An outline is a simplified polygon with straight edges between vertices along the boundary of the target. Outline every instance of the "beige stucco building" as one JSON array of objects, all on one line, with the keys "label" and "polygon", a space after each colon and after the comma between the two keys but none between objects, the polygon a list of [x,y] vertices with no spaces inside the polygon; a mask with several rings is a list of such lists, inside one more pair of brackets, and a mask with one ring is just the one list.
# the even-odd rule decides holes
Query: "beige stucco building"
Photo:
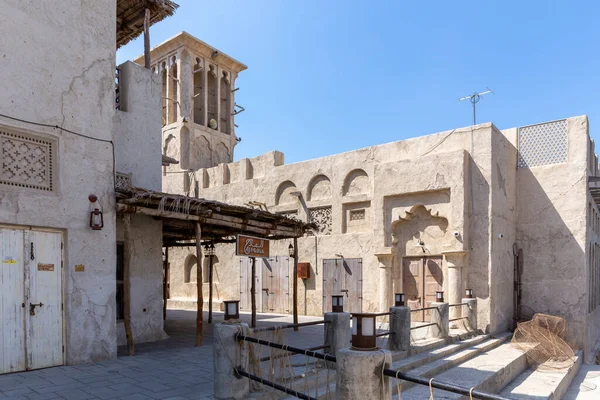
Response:
[{"label": "beige stucco building", "polygon": [[[490,123],[456,129],[293,164],[285,165],[283,153],[274,151],[255,158],[232,162],[235,134],[233,128],[235,77],[245,66],[183,32],[152,50],[152,65],[171,63],[176,78],[182,89],[177,93],[178,117],[164,120],[163,145],[167,155],[182,161],[163,170],[163,187],[171,192],[262,208],[317,224],[319,228],[313,235],[299,239],[299,262],[309,266],[309,274],[299,278],[299,313],[317,316],[330,309],[330,295],[345,294],[349,311],[371,312],[388,310],[394,292],[405,292],[411,306],[426,305],[442,290],[449,303],[459,303],[466,289],[472,289],[478,301],[478,326],[486,332],[501,332],[513,328],[517,312],[522,319],[537,311],[562,316],[568,320],[571,331],[588,358],[600,334],[598,303],[597,215],[598,209],[588,189],[588,176],[597,176],[597,162],[586,116],[576,117],[523,127],[501,130]],[[292,264],[288,255],[289,240],[272,243],[271,257],[262,261],[257,276],[259,311],[291,313]],[[242,310],[248,310],[248,260],[235,256],[233,245],[218,245],[215,263],[215,308],[225,299],[242,299]],[[183,247],[170,249],[170,306],[189,307],[195,299],[196,283],[193,271],[197,261],[191,249]],[[195,75],[202,74],[201,82],[206,82],[207,71],[218,71],[217,93],[221,93],[221,108],[207,117],[206,101],[198,106],[196,98],[208,98]],[[215,126],[209,127],[210,118],[229,123]],[[518,301],[515,287],[521,287]],[[207,296],[208,283],[202,285]],[[515,274],[517,263],[523,267]]]}]

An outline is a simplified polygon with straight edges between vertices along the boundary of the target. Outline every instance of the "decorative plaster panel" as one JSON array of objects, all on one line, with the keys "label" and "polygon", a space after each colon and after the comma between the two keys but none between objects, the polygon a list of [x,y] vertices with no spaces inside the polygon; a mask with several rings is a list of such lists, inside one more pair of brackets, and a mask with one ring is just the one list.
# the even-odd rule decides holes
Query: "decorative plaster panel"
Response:
[{"label": "decorative plaster panel", "polygon": [[54,159],[54,149],[55,143],[53,140],[45,139],[22,133],[14,133],[3,130],[0,133],[1,162],[2,166],[0,173],[0,184],[46,191],[52,191],[53,187],[54,169],[53,165]]}]

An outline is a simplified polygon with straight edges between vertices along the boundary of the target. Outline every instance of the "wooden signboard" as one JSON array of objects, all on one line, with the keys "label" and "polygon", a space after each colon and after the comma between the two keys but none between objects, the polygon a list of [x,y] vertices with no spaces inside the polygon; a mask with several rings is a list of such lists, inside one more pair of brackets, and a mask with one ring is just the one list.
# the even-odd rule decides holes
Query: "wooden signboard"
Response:
[{"label": "wooden signboard", "polygon": [[243,235],[237,235],[236,251],[236,255],[241,256],[261,258],[269,257],[269,240],[267,239],[257,238],[249,236]]}]

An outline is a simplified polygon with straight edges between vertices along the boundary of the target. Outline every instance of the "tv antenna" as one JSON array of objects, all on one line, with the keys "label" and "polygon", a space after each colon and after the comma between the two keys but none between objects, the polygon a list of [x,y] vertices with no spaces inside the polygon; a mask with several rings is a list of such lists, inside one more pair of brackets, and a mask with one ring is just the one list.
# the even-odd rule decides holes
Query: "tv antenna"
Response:
[{"label": "tv antenna", "polygon": [[459,101],[468,100],[470,101],[473,107],[473,125],[476,125],[476,104],[478,103],[482,96],[490,93],[495,94],[490,88],[485,88],[488,90],[481,92],[475,92],[471,95],[460,98],[459,97]]}]

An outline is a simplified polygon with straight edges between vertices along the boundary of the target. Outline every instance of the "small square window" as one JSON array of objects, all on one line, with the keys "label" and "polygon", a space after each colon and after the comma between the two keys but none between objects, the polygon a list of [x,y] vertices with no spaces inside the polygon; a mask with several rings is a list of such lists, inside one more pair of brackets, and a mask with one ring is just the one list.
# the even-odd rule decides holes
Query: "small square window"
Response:
[{"label": "small square window", "polygon": [[350,210],[350,221],[363,220],[365,220],[365,209],[359,209],[355,210]]}]

